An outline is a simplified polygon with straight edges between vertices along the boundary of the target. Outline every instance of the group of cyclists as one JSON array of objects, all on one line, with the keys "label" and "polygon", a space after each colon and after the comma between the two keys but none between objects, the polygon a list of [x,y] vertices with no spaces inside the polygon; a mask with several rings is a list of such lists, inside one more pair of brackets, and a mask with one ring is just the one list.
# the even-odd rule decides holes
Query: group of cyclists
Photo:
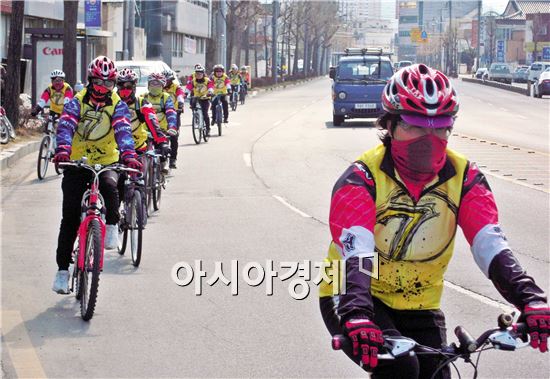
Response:
[{"label": "group of cyclists", "polygon": [[[210,124],[208,111],[212,95],[222,102],[224,123],[228,122],[228,109],[226,96],[235,91],[242,92],[242,87],[249,83],[246,66],[240,70],[233,64],[228,76],[221,64],[215,65],[211,76],[207,77],[205,68],[200,64],[195,65],[194,71],[188,78],[185,86],[178,85],[174,71],[154,72],[148,76],[147,92],[140,96],[135,95],[139,76],[130,68],[117,70],[115,62],[105,56],[99,56],[90,62],[87,72],[87,83],[77,94],[65,80],[65,73],[57,69],[50,73],[51,84],[45,89],[31,113],[35,117],[50,103],[50,116],[57,121],[56,146],[53,162],[57,164],[86,158],[89,165],[99,164],[104,166],[120,162],[130,168],[143,171],[145,155],[148,150],[154,149],[160,153],[163,172],[177,168],[178,139],[185,99],[189,96],[192,110],[200,101],[207,130]],[[53,291],[60,294],[69,294],[69,267],[81,216],[80,201],[92,177],[90,171],[68,166],[63,172],[62,187],[63,194],[62,217],[58,239],[57,258],[58,270],[54,280]],[[106,171],[100,175],[99,188],[104,200],[106,209],[106,231],[104,245],[106,249],[116,249],[118,245],[118,231],[121,179],[116,171]]]},{"label": "group of cyclists", "polygon": [[[336,295],[327,281],[320,288],[320,305],[322,316],[331,334],[344,334],[353,344],[343,351],[355,362],[372,373],[373,378],[427,378],[438,372],[437,378],[450,378],[450,368],[439,370],[441,357],[408,355],[391,361],[379,362],[377,357],[384,344],[384,331],[391,330],[398,335],[408,336],[429,347],[438,348],[446,344],[445,317],[440,307],[445,271],[451,258],[457,225],[461,227],[471,247],[476,263],[504,298],[520,310],[522,319],[526,322],[532,346],[544,353],[547,349],[550,315],[546,294],[525,271],[516,259],[499,223],[497,207],[487,180],[478,168],[465,157],[446,146],[459,108],[459,100],[450,80],[441,72],[421,64],[400,69],[388,82],[381,99],[386,113],[378,120],[382,143],[360,156],[345,172],[334,186],[329,219],[332,240],[328,254],[328,261],[345,260],[345,279]],[[190,96],[192,109],[200,102],[207,128],[210,124],[208,113],[210,97],[235,93],[248,82],[235,64],[226,75],[223,65],[215,66],[209,78],[202,65],[196,65],[184,88],[179,87],[172,72],[150,74],[148,81],[148,93],[136,98],[137,74],[129,69],[117,70],[113,61],[103,55],[93,60],[88,67],[88,82],[84,89],[74,95],[59,69],[52,72],[52,83],[46,90],[32,114],[37,114],[49,99],[52,113],[60,114],[54,162],[60,163],[87,157],[89,164],[109,165],[120,161],[131,169],[142,170],[143,152],[152,146],[158,149],[174,169],[179,125],[179,111],[183,111],[184,99]],[[62,180],[63,205],[57,252],[58,269],[52,290],[61,294],[69,293],[69,265],[80,219],[80,201],[90,177],[87,172],[67,167]],[[105,248],[114,250],[118,243],[119,178],[115,171],[107,171],[100,176],[100,190],[107,207]],[[364,273],[373,272],[373,254],[378,254],[380,261],[378,278]],[[227,97],[222,96],[224,122],[228,121]]]}]

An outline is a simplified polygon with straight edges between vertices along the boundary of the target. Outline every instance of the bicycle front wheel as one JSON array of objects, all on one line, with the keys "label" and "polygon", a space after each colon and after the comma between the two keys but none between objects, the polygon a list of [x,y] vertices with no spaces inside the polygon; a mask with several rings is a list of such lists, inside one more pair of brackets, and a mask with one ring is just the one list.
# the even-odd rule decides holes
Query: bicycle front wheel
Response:
[{"label": "bicycle front wheel", "polygon": [[216,122],[218,129],[218,135],[221,136],[222,134],[222,111],[221,106],[217,106],[216,113],[216,118],[217,118]]},{"label": "bicycle front wheel", "polygon": [[163,178],[160,165],[156,165],[155,167],[154,174],[154,180],[153,197],[152,195],[153,201],[153,207],[156,212],[160,209],[161,199],[162,192]]},{"label": "bicycle front wheel", "polygon": [[200,127],[201,125],[200,123],[200,119],[196,112],[193,112],[192,123],[192,130],[193,138],[196,144],[200,144],[201,142],[201,138],[202,132]]},{"label": "bicycle front wheel", "polygon": [[141,260],[142,248],[143,216],[143,211],[141,193],[136,190],[133,195],[130,212],[130,235],[131,253],[133,265],[138,268]]},{"label": "bicycle front wheel", "polygon": [[42,140],[40,145],[37,164],[37,173],[38,179],[43,180],[46,175],[49,162],[49,153],[51,149],[50,145],[53,143],[52,137],[49,135],[45,135]]},{"label": "bicycle front wheel", "polygon": [[102,253],[101,248],[102,237],[100,225],[98,219],[92,219],[88,225],[86,236],[86,241],[81,241],[86,244],[85,255],[84,270],[79,271],[79,284],[81,311],[81,316],[83,320],[88,321],[93,317],[97,298],[99,282],[100,268],[100,261]]},{"label": "bicycle front wheel", "polygon": [[118,225],[118,246],[117,250],[120,255],[124,255],[127,244],[128,231],[127,212],[126,206],[126,202],[121,202],[121,210],[120,215],[121,213],[120,219]]}]

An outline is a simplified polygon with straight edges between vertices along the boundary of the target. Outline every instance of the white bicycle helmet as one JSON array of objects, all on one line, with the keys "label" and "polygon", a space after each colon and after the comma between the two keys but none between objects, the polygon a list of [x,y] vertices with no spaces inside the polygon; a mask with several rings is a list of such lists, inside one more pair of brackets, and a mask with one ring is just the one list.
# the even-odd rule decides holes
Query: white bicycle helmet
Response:
[{"label": "white bicycle helmet", "polygon": [[50,79],[53,79],[59,77],[64,79],[65,78],[65,74],[62,70],[56,69],[52,71],[51,71],[50,75]]}]

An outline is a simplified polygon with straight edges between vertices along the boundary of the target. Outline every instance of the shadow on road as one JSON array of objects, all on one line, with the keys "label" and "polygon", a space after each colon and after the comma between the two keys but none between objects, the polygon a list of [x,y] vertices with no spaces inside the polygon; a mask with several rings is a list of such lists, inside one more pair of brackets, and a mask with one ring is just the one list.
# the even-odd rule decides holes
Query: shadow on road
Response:
[{"label": "shadow on road", "polygon": [[375,128],[376,126],[375,121],[364,121],[366,120],[358,121],[350,121],[346,120],[341,126],[334,126],[332,122],[330,121],[326,121],[325,124],[326,128],[331,129],[335,129],[356,128]]}]

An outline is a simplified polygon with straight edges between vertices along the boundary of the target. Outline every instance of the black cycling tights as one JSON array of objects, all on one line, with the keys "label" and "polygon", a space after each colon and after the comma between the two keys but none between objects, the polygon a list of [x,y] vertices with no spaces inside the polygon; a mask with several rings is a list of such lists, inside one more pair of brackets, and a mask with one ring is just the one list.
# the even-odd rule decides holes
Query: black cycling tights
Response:
[{"label": "black cycling tights", "polygon": [[[383,330],[385,334],[402,335],[413,339],[423,345],[438,348],[446,344],[446,332],[444,315],[442,311],[424,310],[395,310],[390,308],[377,299],[373,297],[374,309],[374,322]],[[394,379],[429,379],[442,361],[436,356],[406,356],[391,361],[379,360],[378,365],[372,373],[372,379],[389,378]],[[337,308],[336,298],[330,297],[321,297],[320,302],[321,312],[325,323],[331,335],[344,334],[343,330],[340,324],[340,319],[336,312]],[[450,370],[448,366],[435,377],[439,379],[451,379]],[[352,350],[343,350],[357,365],[361,359],[352,355]]]}]

